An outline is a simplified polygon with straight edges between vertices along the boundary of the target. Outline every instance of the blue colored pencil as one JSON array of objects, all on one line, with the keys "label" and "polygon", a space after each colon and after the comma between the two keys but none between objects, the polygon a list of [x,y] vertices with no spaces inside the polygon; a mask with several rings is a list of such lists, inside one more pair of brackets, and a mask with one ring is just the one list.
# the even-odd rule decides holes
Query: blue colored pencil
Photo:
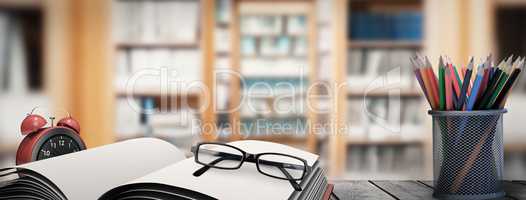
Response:
[{"label": "blue colored pencil", "polygon": [[464,77],[460,92],[460,95],[458,101],[456,105],[456,110],[462,110],[462,108],[464,104],[467,93],[467,91],[471,78],[471,74],[472,74],[474,58],[472,56],[469,63]]},{"label": "blue colored pencil", "polygon": [[477,70],[477,74],[472,88],[471,93],[468,99],[468,104],[467,102],[466,110],[471,111],[473,108],[475,104],[479,90],[480,85],[483,78],[484,72],[483,65],[479,65]]}]

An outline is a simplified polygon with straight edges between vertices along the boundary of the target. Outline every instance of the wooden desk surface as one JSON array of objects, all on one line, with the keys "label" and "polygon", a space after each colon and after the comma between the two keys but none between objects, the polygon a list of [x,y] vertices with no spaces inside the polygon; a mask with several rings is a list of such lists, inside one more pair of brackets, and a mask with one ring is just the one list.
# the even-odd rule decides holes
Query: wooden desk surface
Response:
[{"label": "wooden desk surface", "polygon": [[[420,200],[435,199],[432,197],[433,189],[433,185],[432,181],[332,181],[335,185],[334,192],[341,199],[350,200],[354,199],[359,200],[375,200],[392,199],[415,200]],[[526,200],[526,181],[505,181],[504,186],[506,194],[506,199],[517,200]]]}]

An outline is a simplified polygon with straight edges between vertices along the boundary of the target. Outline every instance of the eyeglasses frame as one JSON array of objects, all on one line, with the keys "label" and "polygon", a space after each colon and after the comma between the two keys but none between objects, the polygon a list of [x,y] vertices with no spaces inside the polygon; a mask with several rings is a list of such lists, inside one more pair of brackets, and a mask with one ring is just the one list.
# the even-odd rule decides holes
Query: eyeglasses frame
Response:
[{"label": "eyeglasses frame", "polygon": [[[235,170],[241,168],[245,161],[256,163],[256,167],[259,172],[267,176],[283,180],[289,180],[297,181],[302,180],[305,176],[310,170],[310,167],[305,159],[295,156],[281,153],[269,152],[255,154],[251,154],[246,152],[239,148],[231,145],[217,142],[204,142],[198,144],[192,148],[192,152],[194,152],[194,158],[196,163],[213,168],[221,169],[226,170]],[[275,155],[288,157],[296,159],[302,162],[304,166],[303,172],[300,178],[285,178],[277,176],[271,175],[261,170],[260,165],[259,158],[266,155]],[[198,153],[199,149],[203,145],[220,145],[229,147],[237,150],[242,153],[243,157],[238,166],[234,167],[221,167],[212,165],[199,161]]]}]

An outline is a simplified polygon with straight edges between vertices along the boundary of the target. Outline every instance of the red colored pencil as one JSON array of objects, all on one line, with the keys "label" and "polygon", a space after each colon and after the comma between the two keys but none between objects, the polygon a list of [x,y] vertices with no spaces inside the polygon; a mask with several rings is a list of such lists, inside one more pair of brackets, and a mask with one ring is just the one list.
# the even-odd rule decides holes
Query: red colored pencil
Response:
[{"label": "red colored pencil", "polygon": [[445,84],[446,110],[453,110],[453,89],[451,73],[452,70],[451,65],[446,65],[445,82]]}]

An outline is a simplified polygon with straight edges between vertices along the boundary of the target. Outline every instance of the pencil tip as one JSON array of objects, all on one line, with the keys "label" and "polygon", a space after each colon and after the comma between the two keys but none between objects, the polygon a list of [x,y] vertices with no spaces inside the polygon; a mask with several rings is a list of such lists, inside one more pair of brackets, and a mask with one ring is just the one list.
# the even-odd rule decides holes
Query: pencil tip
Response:
[{"label": "pencil tip", "polygon": [[444,64],[444,59],[441,55],[439,58],[439,66],[437,67],[442,68],[443,68]]},{"label": "pencil tip", "polygon": [[429,60],[427,56],[425,56],[425,62],[426,66],[431,67],[432,65]]},{"label": "pencil tip", "polygon": [[414,57],[410,57],[409,59],[411,63],[413,70],[420,68],[419,67],[415,62],[416,61],[412,58]]}]

